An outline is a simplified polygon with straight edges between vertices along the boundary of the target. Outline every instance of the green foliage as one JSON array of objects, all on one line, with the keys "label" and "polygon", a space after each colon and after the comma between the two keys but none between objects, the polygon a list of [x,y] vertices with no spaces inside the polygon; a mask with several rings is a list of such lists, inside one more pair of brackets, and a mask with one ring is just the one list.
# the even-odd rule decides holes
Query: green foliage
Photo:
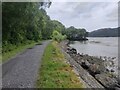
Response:
[{"label": "green foliage", "polygon": [[51,37],[50,37],[52,34],[53,30],[56,30],[60,32],[61,33],[65,30],[65,26],[61,23],[55,20],[50,20],[49,16],[44,16],[44,22],[43,20],[44,26],[43,30],[44,29],[43,31],[42,29],[42,35],[44,36],[41,38],[46,40],[47,39],[51,39]]},{"label": "green foliage", "polygon": [[0,62],[4,62],[3,63],[13,57],[19,53],[23,52],[23,51],[27,49],[25,48],[31,48],[37,43],[33,42],[26,42],[29,44],[22,44],[18,46],[13,45],[15,46],[10,45],[12,46],[7,46],[3,49],[6,49],[6,52],[2,54],[2,60]]},{"label": "green foliage", "polygon": [[[78,38],[85,37],[86,33],[86,30],[84,29],[77,29],[73,27],[68,28],[66,29],[64,25],[58,21],[54,20],[51,20],[49,16],[47,14],[45,10],[45,9],[50,7],[51,3],[51,2],[15,2],[3,2],[2,5],[2,30],[2,48],[3,46],[2,52],[5,53],[17,48],[18,46],[24,44],[22,45],[28,44],[28,40],[30,42],[37,42],[43,39],[45,40],[47,39],[51,39],[51,37],[52,35],[52,39],[53,39],[59,42],[66,38],[67,37],[68,39],[73,38],[80,37]],[[57,31],[54,31],[55,30]]]},{"label": "green foliage", "polygon": [[2,5],[2,28],[3,26],[2,35],[2,53],[6,55],[5,53],[7,53],[13,51],[19,47],[20,46],[29,44],[33,42],[38,42],[43,39],[45,40],[47,39],[51,39],[51,37],[53,33],[53,30],[57,30],[59,32],[57,36],[53,35],[54,37],[52,37],[53,38],[59,42],[67,37],[60,34],[65,30],[65,26],[61,23],[55,20],[51,20],[49,16],[47,14],[45,10],[45,9],[50,7],[51,3],[50,1],[48,2],[13,2],[3,2]]},{"label": "green foliage", "polygon": [[65,26],[60,22],[56,20],[52,20],[52,22],[54,29],[52,30],[56,30],[61,33],[65,31]]},{"label": "green foliage", "polygon": [[[16,49],[17,46],[24,44],[29,44],[26,42],[30,41],[31,42],[35,41],[36,42],[40,41],[43,38],[41,37],[46,37],[42,33],[45,29],[47,21],[48,19],[50,22],[49,16],[47,16],[46,11],[42,8],[45,8],[50,7],[51,3],[49,2],[18,2],[3,2],[2,5],[2,28],[3,26],[2,35],[2,45],[3,49],[2,52],[5,53],[14,49]],[[45,35],[48,36],[50,37],[50,35]]]},{"label": "green foliage", "polygon": [[86,30],[84,29],[78,29],[72,26],[68,28],[62,33],[68,36],[66,37],[69,39],[74,39],[78,38],[79,39],[86,38],[87,34]]},{"label": "green foliage", "polygon": [[58,42],[62,41],[62,40],[66,39],[66,35],[63,35],[56,30],[54,30],[52,34],[52,39]]}]

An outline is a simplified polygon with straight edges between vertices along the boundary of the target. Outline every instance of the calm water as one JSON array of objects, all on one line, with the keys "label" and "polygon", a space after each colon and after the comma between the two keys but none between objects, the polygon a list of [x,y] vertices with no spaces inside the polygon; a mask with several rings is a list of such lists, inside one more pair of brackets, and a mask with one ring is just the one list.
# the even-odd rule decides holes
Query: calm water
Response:
[{"label": "calm water", "polygon": [[[118,75],[118,38],[116,37],[106,37],[102,38],[104,37],[100,38],[102,37],[92,38],[93,37],[89,38],[88,39],[90,40],[81,42],[75,41],[70,44],[70,46],[76,49],[78,53],[80,53],[87,54],[91,56],[95,56],[100,57],[100,56],[105,57],[103,56],[110,57],[117,57],[113,60],[112,61],[114,62],[115,66],[112,67],[109,65],[106,67],[111,70],[112,69],[116,72],[114,73]],[[109,63],[108,61],[107,63]]]},{"label": "calm water", "polygon": [[102,37],[103,38],[99,37],[95,38],[92,37],[87,39],[90,39],[88,41],[84,41],[80,42],[79,41],[75,41],[70,44],[70,46],[78,50],[76,51],[79,53],[87,54],[93,56],[101,56],[114,57],[118,57],[118,38],[116,37],[104,37],[106,38]]}]

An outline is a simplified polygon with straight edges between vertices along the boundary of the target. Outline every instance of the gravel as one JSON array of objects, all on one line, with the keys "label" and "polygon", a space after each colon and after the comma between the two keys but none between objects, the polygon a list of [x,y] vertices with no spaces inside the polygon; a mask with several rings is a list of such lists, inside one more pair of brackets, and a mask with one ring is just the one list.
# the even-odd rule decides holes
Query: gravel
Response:
[{"label": "gravel", "polygon": [[22,53],[18,55],[14,58],[10,60],[2,65],[2,84],[3,88],[35,88],[35,83],[37,79],[37,76],[39,68],[41,63],[41,59],[45,48],[50,41],[45,41],[41,44],[43,45],[37,45],[30,49],[28,49]]}]

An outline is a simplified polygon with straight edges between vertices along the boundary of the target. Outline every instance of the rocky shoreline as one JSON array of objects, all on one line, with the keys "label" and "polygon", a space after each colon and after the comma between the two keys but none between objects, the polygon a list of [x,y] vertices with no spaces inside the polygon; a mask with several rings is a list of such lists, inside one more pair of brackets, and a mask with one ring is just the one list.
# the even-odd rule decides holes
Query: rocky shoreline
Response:
[{"label": "rocky shoreline", "polygon": [[[70,47],[68,41],[63,41],[61,44],[62,47],[66,53],[70,55],[71,59],[72,57],[74,61],[78,64],[92,76],[93,76],[96,81],[101,84],[104,88],[108,89],[112,88],[114,90],[119,90],[120,88],[120,86],[118,80],[118,75],[115,74],[114,71],[115,73],[114,69],[110,68],[112,69],[109,69],[108,66],[110,67],[114,67],[114,62],[113,64],[112,60],[109,60],[109,64],[108,61],[105,56],[105,58],[100,57],[100,58],[92,56],[82,54],[78,53],[77,54],[77,50],[73,48]],[[112,59],[114,59],[113,57]]]}]

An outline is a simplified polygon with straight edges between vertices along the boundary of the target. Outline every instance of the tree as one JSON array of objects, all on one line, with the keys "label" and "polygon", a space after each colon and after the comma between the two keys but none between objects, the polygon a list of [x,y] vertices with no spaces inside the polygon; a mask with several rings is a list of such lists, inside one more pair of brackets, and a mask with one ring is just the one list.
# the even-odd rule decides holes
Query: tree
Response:
[{"label": "tree", "polygon": [[52,39],[58,42],[60,42],[65,39],[66,39],[66,35],[62,35],[61,33],[56,30],[54,30],[52,34]]},{"label": "tree", "polygon": [[72,26],[70,27],[66,29],[65,28],[64,34],[66,34],[68,39],[73,40],[79,40],[86,39],[87,33],[85,29],[78,29]]},{"label": "tree", "polygon": [[[49,8],[51,4],[50,2],[39,2],[41,3],[35,2],[18,2],[20,3],[16,2],[3,2],[2,5],[2,25],[3,29],[2,31],[3,35],[2,39],[3,52],[7,52],[8,47],[13,46],[18,46],[18,45],[27,43],[29,41],[33,41],[37,42],[37,41],[41,40],[41,39],[43,35],[42,36],[42,31],[43,31],[45,27],[45,23],[47,22],[45,19],[45,17],[48,17],[45,10],[41,9],[43,8],[40,9],[40,7],[44,7]],[[9,48],[11,51],[13,48],[12,49]]]}]

